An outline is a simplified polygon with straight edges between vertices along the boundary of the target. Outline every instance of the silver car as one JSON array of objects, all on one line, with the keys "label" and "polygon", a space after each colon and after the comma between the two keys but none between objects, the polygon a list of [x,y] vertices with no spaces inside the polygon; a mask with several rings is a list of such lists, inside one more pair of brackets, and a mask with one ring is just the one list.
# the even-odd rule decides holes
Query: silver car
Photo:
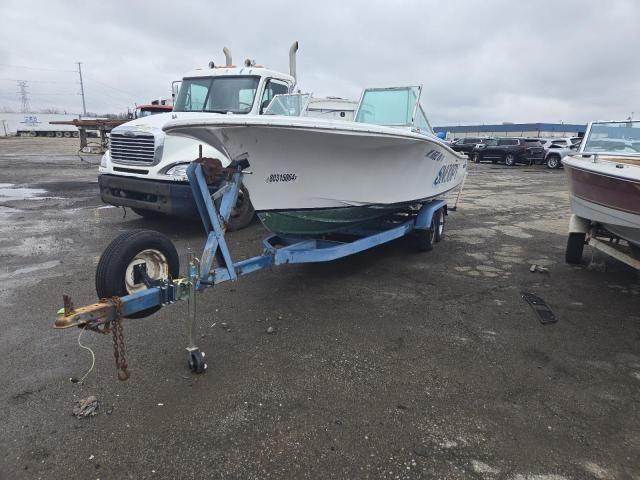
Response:
[{"label": "silver car", "polygon": [[545,145],[545,155],[544,162],[548,169],[559,169],[562,165],[562,159],[566,156],[577,151],[582,138],[578,137],[572,137],[570,138],[552,139],[548,146]]}]

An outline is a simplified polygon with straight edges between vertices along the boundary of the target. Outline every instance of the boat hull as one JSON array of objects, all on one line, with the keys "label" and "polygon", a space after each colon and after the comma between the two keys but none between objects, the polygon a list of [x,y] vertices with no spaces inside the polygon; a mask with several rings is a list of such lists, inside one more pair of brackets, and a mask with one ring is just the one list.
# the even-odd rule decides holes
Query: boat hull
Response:
[{"label": "boat hull", "polygon": [[577,158],[571,158],[564,161],[565,169],[567,173],[571,198],[571,208],[577,216],[602,224],[609,231],[635,245],[640,246],[640,167],[633,164],[609,162],[605,160],[595,163],[590,160]]},{"label": "boat hull", "polygon": [[232,159],[248,157],[252,174],[244,177],[243,181],[249,191],[252,203],[266,227],[276,233],[287,233],[280,228],[293,228],[313,234],[334,231],[376,218],[441,195],[459,186],[466,174],[467,160],[437,140],[408,131],[356,123],[313,119],[269,116],[242,119],[214,118],[209,117],[200,121],[177,121],[165,127],[166,133],[189,136],[210,144]]},{"label": "boat hull", "polygon": [[322,209],[275,211],[268,211],[258,212],[259,219],[268,230],[279,235],[294,236],[318,235],[336,232],[377,220],[406,209],[408,205],[392,205],[390,206],[368,207],[348,207],[329,209]]}]

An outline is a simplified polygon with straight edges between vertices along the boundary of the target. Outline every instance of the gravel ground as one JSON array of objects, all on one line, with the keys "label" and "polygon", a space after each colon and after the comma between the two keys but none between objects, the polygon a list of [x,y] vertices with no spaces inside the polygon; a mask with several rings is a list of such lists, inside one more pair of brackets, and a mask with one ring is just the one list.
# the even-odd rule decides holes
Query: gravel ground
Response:
[{"label": "gravel ground", "polygon": [[[208,356],[209,373],[196,377],[187,370],[184,331],[185,304],[166,308],[148,319],[126,321],[125,334],[131,377],[125,384],[116,380],[111,338],[86,332],[80,340],[96,352],[95,368],[82,385],[69,382],[70,377],[81,377],[91,365],[91,354],[77,345],[79,330],[55,331],[51,327],[63,293],[71,293],[77,306],[95,301],[93,274],[100,253],[117,234],[132,228],[154,228],[171,236],[180,252],[203,247],[200,225],[146,220],[100,204],[96,169],[75,157],[77,139],[0,139],[0,299],[2,303],[0,346],[0,478],[122,479],[409,478],[540,480],[593,479],[640,480],[640,287],[635,271],[608,259],[605,272],[590,271],[585,266],[570,267],[563,262],[569,211],[564,172],[539,168],[472,165],[458,211],[448,216],[446,238],[430,253],[416,253],[408,238],[333,263],[285,266],[252,274],[233,284],[224,284],[199,296],[199,343]],[[236,258],[258,254],[265,230],[258,223],[229,235]],[[560,321],[543,326],[520,296],[523,290],[544,297]],[[79,419],[71,416],[75,400],[94,394],[101,403],[97,416]],[[531,263],[549,268],[547,273],[530,272]]]}]

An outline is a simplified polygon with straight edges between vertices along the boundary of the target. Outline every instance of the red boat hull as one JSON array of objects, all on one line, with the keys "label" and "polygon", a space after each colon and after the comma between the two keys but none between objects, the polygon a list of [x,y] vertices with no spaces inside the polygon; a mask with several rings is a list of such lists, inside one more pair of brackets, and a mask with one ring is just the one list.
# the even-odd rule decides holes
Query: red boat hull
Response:
[{"label": "red boat hull", "polygon": [[566,169],[568,176],[570,189],[572,194],[577,197],[590,202],[616,210],[636,215],[640,215],[640,181],[635,181],[625,178],[602,174],[592,171],[571,166]]}]

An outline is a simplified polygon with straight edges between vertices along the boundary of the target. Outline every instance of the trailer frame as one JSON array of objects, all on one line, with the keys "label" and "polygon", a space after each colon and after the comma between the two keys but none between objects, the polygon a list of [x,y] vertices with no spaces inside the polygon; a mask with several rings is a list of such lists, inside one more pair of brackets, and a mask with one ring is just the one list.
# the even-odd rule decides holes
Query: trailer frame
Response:
[{"label": "trailer frame", "polygon": [[311,238],[271,235],[263,240],[263,253],[247,259],[234,262],[225,235],[227,221],[237,198],[243,175],[248,174],[249,163],[246,158],[234,160],[226,169],[216,166],[226,177],[217,193],[210,194],[205,170],[211,166],[207,162],[214,159],[200,159],[189,164],[187,175],[207,238],[200,258],[191,253],[186,276],[174,279],[150,279],[138,264],[135,273],[141,276],[147,288],[125,296],[103,299],[91,305],[75,308],[69,296],[64,296],[64,304],[54,324],[55,328],[81,327],[99,331],[108,330],[110,324],[131,315],[184,300],[188,302],[187,328],[189,365],[195,373],[203,373],[207,367],[204,354],[196,344],[197,310],[196,293],[220,283],[237,280],[240,276],[277,265],[326,262],[352,255],[416,232],[419,250],[430,250],[433,242],[439,241],[444,231],[444,219],[447,214],[447,202],[441,198],[427,201],[414,208],[367,226],[342,231],[338,234]]}]

